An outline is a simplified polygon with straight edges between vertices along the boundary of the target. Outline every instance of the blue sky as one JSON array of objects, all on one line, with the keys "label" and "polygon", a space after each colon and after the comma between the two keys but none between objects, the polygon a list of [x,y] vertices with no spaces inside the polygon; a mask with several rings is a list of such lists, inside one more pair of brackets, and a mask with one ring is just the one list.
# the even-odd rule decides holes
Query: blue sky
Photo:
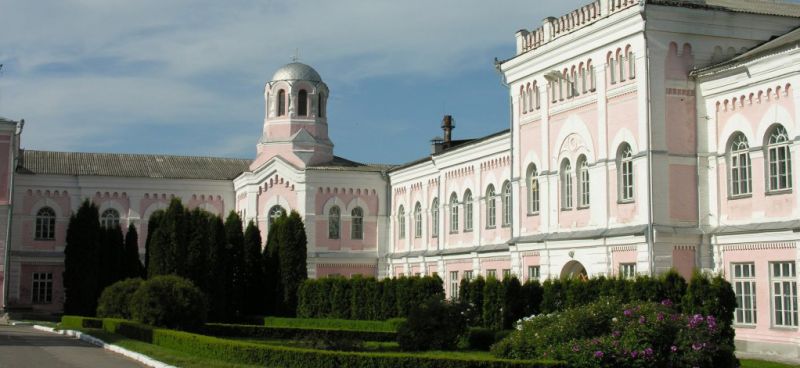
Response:
[{"label": "blue sky", "polygon": [[412,0],[399,2],[356,0],[318,1],[188,1],[52,0],[22,1],[0,0],[0,23],[4,29],[0,42],[0,116],[16,120],[26,118],[22,147],[30,149],[96,152],[158,153],[252,158],[263,123],[263,86],[277,68],[289,62],[298,48],[301,60],[317,69],[332,91],[328,109],[331,138],[337,155],[361,162],[403,163],[429,154],[429,139],[442,133],[438,125],[445,112],[456,117],[455,139],[483,136],[509,127],[508,94],[493,66],[493,57],[507,58],[513,55],[515,30],[536,28],[546,16],[561,15],[587,1],[432,1]]}]

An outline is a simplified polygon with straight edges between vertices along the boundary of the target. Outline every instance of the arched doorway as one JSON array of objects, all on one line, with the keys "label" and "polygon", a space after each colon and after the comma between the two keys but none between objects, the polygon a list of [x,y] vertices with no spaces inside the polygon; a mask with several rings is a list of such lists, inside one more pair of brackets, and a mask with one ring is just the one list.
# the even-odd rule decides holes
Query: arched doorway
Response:
[{"label": "arched doorway", "polygon": [[572,260],[567,263],[563,268],[560,275],[561,279],[580,278],[587,278],[587,272],[584,266],[578,261]]}]

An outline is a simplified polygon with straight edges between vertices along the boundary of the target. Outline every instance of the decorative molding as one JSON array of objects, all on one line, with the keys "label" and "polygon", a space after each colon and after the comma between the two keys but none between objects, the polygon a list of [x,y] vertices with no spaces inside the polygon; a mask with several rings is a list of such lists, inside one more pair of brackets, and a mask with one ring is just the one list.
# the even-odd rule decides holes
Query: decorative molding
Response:
[{"label": "decorative molding", "polygon": [[621,252],[636,251],[636,245],[623,245],[621,246],[615,246],[611,247],[610,251],[613,253],[617,252]]},{"label": "decorative molding", "polygon": [[674,247],[673,245],[673,250],[675,250],[684,251],[682,250],[694,251],[696,250],[696,246],[694,245],[675,245]]},{"label": "decorative molding", "polygon": [[520,252],[520,256],[523,257],[536,256],[540,256],[540,252],[538,251],[529,251],[525,252]]},{"label": "decorative molding", "polygon": [[779,85],[773,88],[762,89],[752,92],[747,95],[734,96],[729,98],[717,100],[715,104],[717,112],[735,111],[755,103],[768,102],[774,99],[778,100],[782,97],[788,97],[791,90],[791,83],[787,83],[783,86]]},{"label": "decorative molding", "polygon": [[725,245],[721,247],[723,252],[733,251],[750,250],[759,250],[782,249],[795,249],[797,246],[796,242],[764,242],[762,243],[751,243],[733,244]]}]

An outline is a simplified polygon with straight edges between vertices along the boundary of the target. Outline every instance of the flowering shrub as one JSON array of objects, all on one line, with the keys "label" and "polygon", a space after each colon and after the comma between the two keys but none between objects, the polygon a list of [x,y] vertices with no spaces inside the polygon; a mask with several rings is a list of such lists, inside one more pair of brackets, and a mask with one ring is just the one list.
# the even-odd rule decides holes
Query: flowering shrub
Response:
[{"label": "flowering shrub", "polygon": [[713,316],[700,314],[688,315],[677,312],[669,299],[660,303],[646,302],[624,305],[609,299],[602,300],[588,305],[568,310],[556,315],[538,316],[521,322],[519,330],[493,347],[492,351],[498,356],[512,358],[546,358],[564,360],[572,367],[734,367],[739,364],[734,355],[733,341],[729,334],[730,327]]}]

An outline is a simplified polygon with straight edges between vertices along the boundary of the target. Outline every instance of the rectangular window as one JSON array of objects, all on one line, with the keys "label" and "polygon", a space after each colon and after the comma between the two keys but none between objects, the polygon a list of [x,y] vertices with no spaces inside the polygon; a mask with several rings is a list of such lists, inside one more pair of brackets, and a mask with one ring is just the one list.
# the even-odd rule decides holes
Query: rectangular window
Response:
[{"label": "rectangular window", "polygon": [[619,269],[620,274],[623,278],[630,279],[635,278],[636,274],[636,263],[621,263],[620,266],[620,271]]},{"label": "rectangular window", "polygon": [[486,277],[489,278],[496,278],[496,269],[488,269],[486,272]]},{"label": "rectangular window", "polygon": [[33,273],[32,277],[33,281],[32,288],[32,304],[45,304],[52,303],[52,292],[53,280],[52,273]]},{"label": "rectangular window", "polygon": [[737,305],[735,312],[735,324],[742,324],[753,325],[757,323],[756,310],[756,292],[755,269],[754,263],[736,263],[732,265],[732,283],[736,295]]},{"label": "rectangular window", "polygon": [[772,306],[773,310],[773,325],[784,327],[798,327],[798,311],[797,286],[795,262],[775,262],[771,264],[771,277],[773,302]]},{"label": "rectangular window", "polygon": [[473,271],[469,270],[471,271],[464,271],[464,279],[471,281],[473,278]]},{"label": "rectangular window", "polygon": [[509,269],[503,269],[502,272],[503,278],[504,280],[511,277],[511,270]]},{"label": "rectangular window", "polygon": [[528,280],[539,280],[540,276],[540,266],[536,265],[538,266],[528,266]]},{"label": "rectangular window", "polygon": [[458,289],[460,280],[458,278],[458,271],[451,271],[450,274],[450,298],[453,299],[457,299],[458,295]]}]

